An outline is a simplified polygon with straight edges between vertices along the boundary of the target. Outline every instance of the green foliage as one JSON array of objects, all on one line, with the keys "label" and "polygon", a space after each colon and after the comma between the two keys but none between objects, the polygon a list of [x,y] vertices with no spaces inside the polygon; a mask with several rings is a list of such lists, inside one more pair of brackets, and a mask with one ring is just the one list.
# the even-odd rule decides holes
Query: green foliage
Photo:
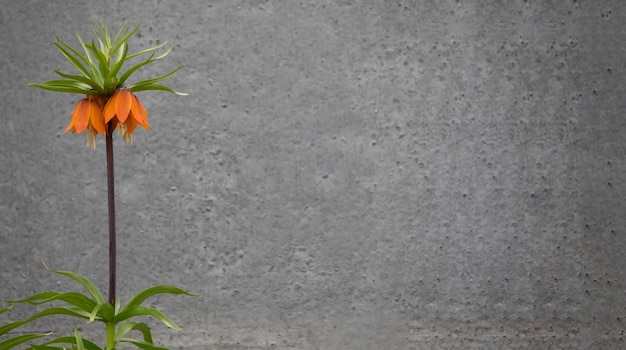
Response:
[{"label": "green foliage", "polygon": [[[60,302],[65,304],[61,306],[51,306],[24,320],[12,322],[0,327],[0,350],[8,350],[37,339],[49,336],[53,333],[27,333],[1,340],[3,336],[8,336],[10,331],[28,324],[33,321],[44,317],[58,315],[67,315],[86,320],[91,323],[96,321],[104,324],[107,331],[107,346],[102,348],[91,341],[82,338],[76,328],[73,337],[67,336],[58,337],[40,344],[30,344],[30,348],[36,350],[58,350],[68,348],[82,350],[113,350],[118,342],[130,343],[141,349],[167,349],[154,345],[152,336],[149,326],[143,322],[137,322],[130,320],[138,317],[151,316],[172,329],[179,330],[182,329],[157,309],[140,305],[148,299],[159,294],[185,295],[194,296],[178,287],[166,285],[153,286],[138,293],[122,308],[118,305],[114,307],[105,301],[101,292],[92,282],[82,275],[67,271],[55,271],[55,273],[71,278],[86,290],[87,294],[75,292],[58,292],[50,291],[37,293],[26,298],[17,300],[7,300],[11,305],[0,310],[0,314],[10,311],[18,303],[38,305]],[[138,339],[127,336],[132,331],[139,334],[142,338]]]},{"label": "green foliage", "polygon": [[[163,53],[155,57],[156,51],[165,46],[167,42],[158,45],[129,55],[127,41],[139,28],[139,24],[132,29],[124,22],[112,40],[107,23],[102,25],[94,18],[94,37],[90,43],[85,43],[80,35],[76,33],[82,52],[63,41],[57,36],[54,44],[80,75],[75,75],[53,70],[58,75],[63,78],[40,83],[26,84],[29,86],[51,91],[110,97],[116,90],[124,87],[133,92],[149,90],[159,90],[171,92],[180,95],[186,94],[156,83],[164,80],[172,76],[184,67],[183,65],[164,75],[125,86],[125,82],[135,71],[168,55],[172,51],[172,46]],[[134,64],[119,76],[126,61],[149,54],[147,58]]]}]

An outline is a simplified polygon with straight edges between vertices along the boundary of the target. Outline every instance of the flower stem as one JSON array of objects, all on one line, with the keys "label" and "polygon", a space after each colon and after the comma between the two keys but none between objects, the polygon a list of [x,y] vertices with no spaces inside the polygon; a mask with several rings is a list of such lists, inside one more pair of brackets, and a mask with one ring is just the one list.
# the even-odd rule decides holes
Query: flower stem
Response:
[{"label": "flower stem", "polygon": [[106,350],[115,350],[116,346],[116,342],[115,337],[116,326],[115,322],[106,322],[106,337],[107,345],[105,349]]},{"label": "flower stem", "polygon": [[108,196],[108,207],[109,229],[109,303],[115,308],[116,290],[116,236],[115,213],[115,202],[114,179],[113,143],[112,138],[112,121],[107,124],[106,139],[107,176]]}]

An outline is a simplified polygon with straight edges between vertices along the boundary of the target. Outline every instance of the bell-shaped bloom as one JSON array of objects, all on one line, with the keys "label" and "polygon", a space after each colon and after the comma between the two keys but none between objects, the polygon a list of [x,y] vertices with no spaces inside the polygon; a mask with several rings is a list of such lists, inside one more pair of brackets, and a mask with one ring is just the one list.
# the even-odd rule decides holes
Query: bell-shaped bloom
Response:
[{"label": "bell-shaped bloom", "polygon": [[151,129],[148,123],[148,115],[146,109],[136,96],[130,91],[126,89],[119,89],[110,97],[105,106],[103,113],[105,123],[112,121],[117,127],[118,131],[123,137],[126,143],[132,143],[132,135],[137,125],[140,125],[147,130]]},{"label": "bell-shaped bloom", "polygon": [[64,133],[71,130],[74,133],[81,133],[85,130],[87,130],[87,146],[94,148],[96,147],[96,137],[98,133],[104,136],[105,130],[105,125],[103,113],[104,100],[101,96],[88,95],[79,101],[71,114],[72,118]]}]

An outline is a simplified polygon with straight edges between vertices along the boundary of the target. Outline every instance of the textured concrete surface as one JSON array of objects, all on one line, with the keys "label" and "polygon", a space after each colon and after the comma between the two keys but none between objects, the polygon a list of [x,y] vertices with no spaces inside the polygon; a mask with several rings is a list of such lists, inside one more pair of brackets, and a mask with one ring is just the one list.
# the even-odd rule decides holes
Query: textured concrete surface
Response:
[{"label": "textured concrete surface", "polygon": [[[625,81],[626,3],[618,0],[492,1],[41,1],[4,1],[0,9],[0,145],[0,296],[15,298],[46,289],[72,287],[40,266],[43,258],[52,268],[79,271],[106,287],[107,242],[104,140],[95,151],[84,147],[84,136],[61,135],[77,97],[26,88],[23,83],[53,79],[52,69],[70,70],[52,44],[55,34],[74,44],[73,29],[88,37],[91,13],[116,27],[124,20],[144,23],[132,44],[138,50],[168,39],[175,47],[170,57],[139,76],[150,77],[184,63],[188,66],[168,84],[191,95],[185,98],[157,92],[139,93],[149,112],[152,131],[137,131],[133,146],[115,140],[120,294],[123,299],[152,284],[171,283],[203,295],[196,298],[159,297],[152,301],[186,329],[178,334],[155,324],[155,332],[163,345],[184,349],[616,349],[626,347],[623,330],[626,315],[625,222]],[[17,308],[11,317],[27,316],[29,308]]]}]

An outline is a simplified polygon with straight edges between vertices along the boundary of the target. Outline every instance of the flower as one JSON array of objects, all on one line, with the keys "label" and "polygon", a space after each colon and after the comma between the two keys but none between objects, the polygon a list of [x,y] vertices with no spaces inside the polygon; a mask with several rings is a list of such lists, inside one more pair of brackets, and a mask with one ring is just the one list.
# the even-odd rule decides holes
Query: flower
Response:
[{"label": "flower", "polygon": [[126,143],[132,143],[132,135],[137,125],[140,125],[147,130],[151,129],[148,123],[148,115],[146,109],[136,96],[130,91],[126,89],[119,89],[110,97],[104,108],[103,114],[105,123],[112,121],[118,128],[118,132],[123,136]]},{"label": "flower", "polygon": [[64,131],[64,133],[71,130],[74,133],[81,133],[85,130],[87,130],[87,146],[95,149],[96,145],[96,140],[97,132],[104,136],[105,128],[105,124],[103,114],[104,99],[100,96],[86,95],[86,97],[80,100],[71,114],[72,118],[69,124]]},{"label": "flower", "polygon": [[[129,53],[128,39],[139,30],[139,25],[131,29],[124,22],[116,35],[112,38],[107,24],[101,25],[94,17],[94,37],[91,42],[85,41],[76,33],[82,51],[71,46],[57,37],[55,45],[79,74],[68,74],[55,69],[52,71],[64,79],[56,79],[41,83],[26,84],[29,86],[51,91],[67,93],[76,93],[87,96],[79,101],[72,113],[72,119],[65,132],[70,130],[74,133],[80,133],[87,129],[87,145],[95,149],[96,144],[96,135],[111,132],[117,128],[126,143],[132,143],[132,135],[137,125],[149,129],[147,110],[134,94],[139,91],[165,91],[180,95],[188,95],[159,83],[171,77],[183,68],[183,64],[163,75],[129,84],[125,82],[137,70],[165,57],[173,50],[171,46],[163,54],[155,55],[156,51],[165,46],[167,42],[133,53]],[[134,61],[125,72],[121,68]],[[142,56],[148,57],[138,62],[135,60]]]}]

